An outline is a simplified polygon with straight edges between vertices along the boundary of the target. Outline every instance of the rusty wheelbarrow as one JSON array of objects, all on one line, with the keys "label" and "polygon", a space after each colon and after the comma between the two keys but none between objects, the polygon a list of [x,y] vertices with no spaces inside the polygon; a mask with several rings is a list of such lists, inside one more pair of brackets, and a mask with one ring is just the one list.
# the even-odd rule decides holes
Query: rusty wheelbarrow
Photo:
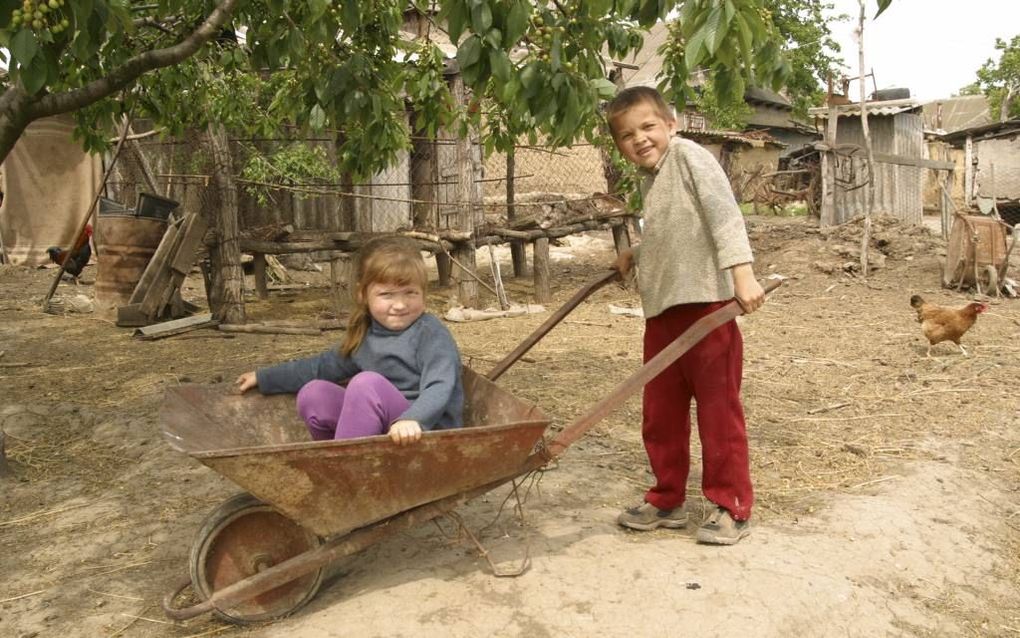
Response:
[{"label": "rusty wheelbarrow", "polygon": [[[291,395],[237,395],[226,385],[184,385],[168,390],[161,416],[164,435],[172,447],[186,453],[247,490],[225,501],[206,518],[189,553],[189,578],[163,598],[166,616],[179,621],[210,612],[240,624],[283,618],[314,598],[329,563],[356,553],[396,533],[445,514],[462,503],[547,464],[589,429],[714,329],[743,313],[735,301],[704,317],[588,411],[548,441],[542,436],[551,421],[540,409],[500,388],[493,382],[588,296],[618,276],[610,271],[581,289],[484,377],[465,367],[465,428],[426,433],[415,446],[397,446],[386,436],[326,442],[309,442],[304,424],[296,417]],[[190,585],[200,602],[184,608],[176,606],[177,597]],[[780,284],[770,281],[769,291]]]}]

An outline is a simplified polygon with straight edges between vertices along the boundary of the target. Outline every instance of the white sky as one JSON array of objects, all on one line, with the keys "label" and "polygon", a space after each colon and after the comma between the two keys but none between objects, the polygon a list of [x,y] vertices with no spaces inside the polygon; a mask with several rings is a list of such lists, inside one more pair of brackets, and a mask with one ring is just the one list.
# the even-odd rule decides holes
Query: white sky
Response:
[{"label": "white sky", "polygon": [[[1000,52],[994,50],[995,37],[1007,40],[1020,33],[1020,0],[893,0],[889,8],[876,20],[871,20],[877,9],[877,0],[866,0],[866,17],[864,33],[866,74],[873,69],[878,88],[905,87],[910,89],[912,97],[927,100],[949,97],[976,79],[976,72],[989,57],[998,62]],[[859,5],[857,0],[830,0],[835,6],[836,12],[850,14],[851,21],[830,24],[834,39],[840,43],[850,78],[859,75],[858,46],[852,35],[858,23]],[[851,98],[858,99],[858,81],[852,81],[850,90]],[[867,78],[867,94],[873,90],[872,78]]]}]

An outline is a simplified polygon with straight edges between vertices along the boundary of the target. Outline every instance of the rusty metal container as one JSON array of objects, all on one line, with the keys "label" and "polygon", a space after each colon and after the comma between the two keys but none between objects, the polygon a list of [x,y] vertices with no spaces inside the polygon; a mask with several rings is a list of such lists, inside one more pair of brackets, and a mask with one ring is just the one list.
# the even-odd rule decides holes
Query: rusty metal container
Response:
[{"label": "rusty metal container", "polygon": [[95,283],[96,306],[104,311],[128,304],[133,291],[164,235],[167,225],[166,220],[136,217],[132,211],[128,214],[107,214],[98,216],[94,240],[98,251],[98,271]]},{"label": "rusty metal container", "polygon": [[426,433],[422,440],[411,446],[395,446],[387,436],[312,442],[294,408],[294,396],[288,394],[265,396],[250,392],[241,396],[229,385],[182,385],[168,390],[161,418],[165,437],[171,446],[194,457],[303,526],[323,537],[346,532],[427,503],[518,474],[551,420],[537,407],[520,399],[465,367],[463,373],[466,400],[464,428]]},{"label": "rusty metal container", "polygon": [[986,286],[990,283],[989,279],[1001,280],[1007,265],[1008,251],[1005,225],[995,218],[978,215],[967,215],[957,214],[954,219],[947,247],[946,261],[943,276],[943,284],[947,287],[960,287],[978,285]]}]

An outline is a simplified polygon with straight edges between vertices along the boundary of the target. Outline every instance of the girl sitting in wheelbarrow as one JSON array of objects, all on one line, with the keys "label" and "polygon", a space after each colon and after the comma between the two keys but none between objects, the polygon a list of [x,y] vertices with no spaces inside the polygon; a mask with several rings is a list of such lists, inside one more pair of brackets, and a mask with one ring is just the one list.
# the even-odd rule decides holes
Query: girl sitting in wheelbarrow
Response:
[{"label": "girl sitting in wheelbarrow", "polygon": [[461,427],[464,401],[459,352],[451,334],[438,318],[425,312],[426,268],[418,248],[408,239],[394,237],[371,240],[360,250],[357,268],[359,277],[355,295],[356,304],[340,349],[332,349],[315,356],[243,373],[235,382],[242,393],[256,386],[264,394],[297,392],[297,409],[314,440],[343,439],[388,434],[394,442],[403,445],[419,441],[423,430]]}]

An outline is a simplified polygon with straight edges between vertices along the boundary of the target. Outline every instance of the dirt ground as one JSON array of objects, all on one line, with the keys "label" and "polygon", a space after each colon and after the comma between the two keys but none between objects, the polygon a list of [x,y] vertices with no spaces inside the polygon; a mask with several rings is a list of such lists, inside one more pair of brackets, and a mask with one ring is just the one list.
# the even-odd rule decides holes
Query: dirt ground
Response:
[{"label": "dirt ground", "polygon": [[[650,476],[640,437],[640,404],[632,399],[571,447],[557,465],[528,481],[523,519],[500,507],[509,490],[495,490],[457,510],[502,569],[530,556],[531,568],[518,578],[496,578],[472,542],[448,519],[414,528],[335,565],[317,597],[296,615],[267,626],[234,627],[209,616],[177,624],[163,616],[159,601],[187,572],[189,549],[204,517],[238,487],[162,441],[158,417],[164,389],[184,382],[223,383],[256,366],[321,351],[338,340],[338,331],[312,336],[222,334],[208,330],[146,343],[93,313],[45,314],[38,307],[55,272],[0,265],[0,425],[7,435],[8,472],[0,481],[0,636],[178,637],[191,636],[651,636],[693,633],[715,636],[1020,636],[1020,358],[1020,300],[996,299],[964,339],[970,357],[943,343],[930,357],[907,299],[916,293],[941,303],[961,304],[972,295],[940,289],[937,262],[946,245],[935,233],[879,219],[871,246],[883,263],[865,279],[852,272],[860,226],[820,231],[804,218],[751,218],[748,223],[760,274],[788,278],[760,312],[741,320],[745,339],[745,398],[757,499],[753,534],[733,548],[696,545],[694,529],[631,533],[614,524],[619,509],[639,503]],[[542,406],[560,428],[585,411],[639,366],[642,320],[609,313],[609,306],[638,306],[636,292],[612,286],[595,294],[499,381],[514,394]],[[470,366],[483,373],[549,315],[543,314],[450,326]],[[610,262],[613,250],[606,234],[593,232],[554,248],[554,308]],[[267,303],[249,299],[249,318],[310,321],[329,315],[327,273],[297,273],[313,286],[274,292]],[[694,463],[688,506],[696,522],[709,511],[699,489],[700,464]],[[506,284],[515,302],[531,301],[528,279]],[[430,310],[445,313],[451,290],[432,289]],[[91,296],[93,286],[60,286],[61,297]],[[199,277],[189,279],[186,298],[205,303]]]}]

